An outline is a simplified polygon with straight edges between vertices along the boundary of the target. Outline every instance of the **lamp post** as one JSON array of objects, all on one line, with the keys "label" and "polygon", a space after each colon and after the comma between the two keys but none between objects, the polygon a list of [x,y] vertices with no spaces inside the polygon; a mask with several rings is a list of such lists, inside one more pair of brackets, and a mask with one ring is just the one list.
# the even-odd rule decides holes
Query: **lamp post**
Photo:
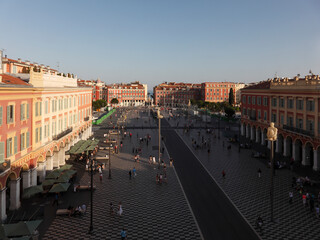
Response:
[{"label": "lamp post", "polygon": [[271,145],[270,153],[271,175],[270,195],[270,202],[271,218],[271,222],[273,222],[274,221],[273,216],[273,204],[274,186],[274,152],[273,150],[274,146],[273,142],[277,140],[277,128],[274,127],[274,123],[272,121],[270,124],[270,127],[268,127],[267,135],[267,139],[270,141]]},{"label": "lamp post", "polygon": [[218,124],[218,139],[220,139],[220,117],[221,117],[219,113]]},{"label": "lamp post", "polygon": [[112,143],[110,143],[109,148],[109,174],[108,179],[112,179],[111,174],[111,153]]},{"label": "lamp post", "polygon": [[241,135],[240,130],[241,124],[241,120],[239,120],[238,131],[238,151],[240,154],[240,133]]},{"label": "lamp post", "polygon": [[94,162],[93,158],[93,154],[92,152],[89,156],[90,160],[90,166],[91,170],[90,168],[91,182],[91,194],[90,199],[91,201],[90,212],[91,210],[90,215],[90,221],[89,234],[92,234],[93,232],[93,174],[94,176],[93,168]]},{"label": "lamp post", "polygon": [[159,147],[158,156],[159,158],[158,157],[159,165],[160,168],[160,156],[161,140],[161,119],[164,117],[160,114],[160,110],[158,108],[157,115],[157,116],[159,120],[159,125],[158,123],[159,127],[159,134],[158,132],[159,138]]}]

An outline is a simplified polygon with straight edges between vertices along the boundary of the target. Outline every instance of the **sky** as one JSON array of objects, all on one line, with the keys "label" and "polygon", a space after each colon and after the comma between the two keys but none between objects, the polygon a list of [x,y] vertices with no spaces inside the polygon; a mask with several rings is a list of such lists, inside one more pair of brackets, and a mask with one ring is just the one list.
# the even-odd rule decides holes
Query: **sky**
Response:
[{"label": "sky", "polygon": [[0,47],[9,58],[27,60],[50,66],[63,72],[76,74],[79,78],[87,80],[99,78],[106,83],[115,83],[137,81],[148,84],[149,89],[156,85],[166,81],[201,83],[207,81],[255,82],[275,77],[294,77],[297,73],[304,77],[311,69],[314,74],[320,74],[320,0],[270,0],[266,1],[250,0],[108,0],[75,0],[35,1],[0,0]]}]

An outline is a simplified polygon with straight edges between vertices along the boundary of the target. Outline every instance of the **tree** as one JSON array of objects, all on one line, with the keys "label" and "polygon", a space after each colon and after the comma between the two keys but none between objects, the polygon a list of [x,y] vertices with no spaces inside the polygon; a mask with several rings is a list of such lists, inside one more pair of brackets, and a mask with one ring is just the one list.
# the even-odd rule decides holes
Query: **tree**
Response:
[{"label": "tree", "polygon": [[118,104],[119,102],[117,98],[113,98],[110,103],[113,104]]},{"label": "tree", "polygon": [[235,101],[234,97],[234,93],[233,88],[230,88],[229,97],[229,103],[232,107],[234,105]]},{"label": "tree", "polygon": [[97,111],[95,110],[102,108],[100,107],[105,107],[107,104],[108,103],[104,100],[102,99],[98,99],[100,100],[94,101],[92,102],[92,106],[94,111]]},{"label": "tree", "polygon": [[232,118],[234,116],[235,112],[234,108],[232,106],[228,106],[224,108],[225,113],[227,118]]}]

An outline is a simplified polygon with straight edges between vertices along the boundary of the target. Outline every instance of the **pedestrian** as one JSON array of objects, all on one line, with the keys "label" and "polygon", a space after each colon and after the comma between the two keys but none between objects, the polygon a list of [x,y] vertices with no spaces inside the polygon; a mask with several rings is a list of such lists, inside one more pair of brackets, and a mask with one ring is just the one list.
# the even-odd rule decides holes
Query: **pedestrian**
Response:
[{"label": "pedestrian", "polygon": [[130,169],[129,172],[129,179],[131,180],[132,173]]},{"label": "pedestrian", "polygon": [[262,172],[260,168],[258,170],[258,176],[260,179],[261,175]]},{"label": "pedestrian", "polygon": [[100,176],[100,183],[102,183],[102,181],[103,175],[101,171]]},{"label": "pedestrian", "polygon": [[289,203],[292,204],[293,200],[293,193],[291,190],[289,193]]},{"label": "pedestrian", "polygon": [[156,182],[158,185],[159,181],[159,174],[157,174],[156,177]]},{"label": "pedestrian", "polygon": [[222,172],[222,177],[225,178],[226,174],[224,170]]},{"label": "pedestrian", "polygon": [[112,202],[110,202],[110,215],[113,215],[114,213],[114,207]]},{"label": "pedestrian", "polygon": [[134,166],[132,171],[133,175],[134,179],[135,178],[137,174],[136,175],[136,170]]},{"label": "pedestrian", "polygon": [[304,207],[306,207],[306,202],[307,200],[305,192],[304,194],[303,192],[302,199]]},{"label": "pedestrian", "polygon": [[120,231],[121,240],[126,240],[127,239],[127,235],[125,229],[122,229],[121,233]]},{"label": "pedestrian", "polygon": [[118,212],[117,212],[120,217],[123,213],[122,204],[120,201],[118,207]]},{"label": "pedestrian", "polygon": [[320,211],[318,203],[315,208],[315,213],[317,218],[319,218],[319,213]]},{"label": "pedestrian", "polygon": [[161,185],[163,177],[162,173],[160,173],[159,178],[159,182]]},{"label": "pedestrian", "polygon": [[58,206],[59,206],[59,202],[58,201],[59,197],[58,193],[55,193],[54,200],[52,205],[53,207],[56,203],[57,205]]},{"label": "pedestrian", "polygon": [[[156,162],[156,159],[154,155],[153,157],[153,164],[157,163]],[[320,193],[319,192],[319,194],[320,194]]]}]

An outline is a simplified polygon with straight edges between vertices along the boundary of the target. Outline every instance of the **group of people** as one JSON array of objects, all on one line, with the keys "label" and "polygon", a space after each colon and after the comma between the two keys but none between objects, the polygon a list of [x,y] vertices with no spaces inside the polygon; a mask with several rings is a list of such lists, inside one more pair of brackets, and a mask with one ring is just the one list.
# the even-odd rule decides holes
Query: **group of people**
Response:
[{"label": "group of people", "polygon": [[118,208],[116,209],[113,204],[114,203],[110,202],[110,215],[114,215],[115,213],[120,216],[122,216],[123,212],[123,210],[122,205],[121,200],[118,205]]},{"label": "group of people", "polygon": [[69,217],[72,216],[78,216],[76,215],[80,216],[84,215],[86,212],[87,207],[86,206],[84,203],[83,205],[79,205],[76,207],[69,206],[67,209],[69,210]]}]

